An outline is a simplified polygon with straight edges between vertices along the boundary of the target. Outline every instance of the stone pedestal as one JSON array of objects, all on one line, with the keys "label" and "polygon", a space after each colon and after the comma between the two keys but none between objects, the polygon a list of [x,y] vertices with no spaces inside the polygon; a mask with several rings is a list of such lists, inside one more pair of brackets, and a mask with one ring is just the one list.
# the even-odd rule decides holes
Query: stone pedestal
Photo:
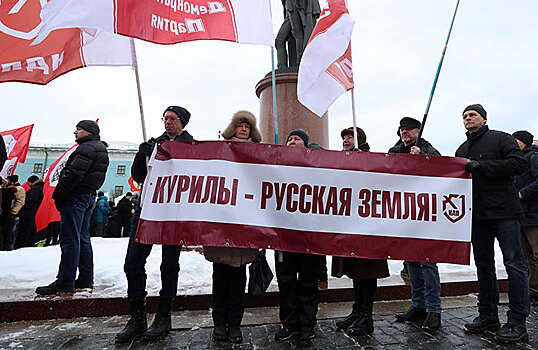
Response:
[{"label": "stone pedestal", "polygon": [[[297,73],[276,73],[276,93],[278,125],[278,134],[279,144],[285,145],[287,136],[293,129],[304,129],[310,134],[310,143],[316,143],[325,148],[329,147],[328,126],[328,117],[326,112],[322,118],[313,113],[299,102],[297,98]],[[260,100],[260,110],[259,114],[260,128],[264,143],[275,143],[274,130],[273,100],[271,77],[270,75],[258,82],[256,86],[256,93]]]}]

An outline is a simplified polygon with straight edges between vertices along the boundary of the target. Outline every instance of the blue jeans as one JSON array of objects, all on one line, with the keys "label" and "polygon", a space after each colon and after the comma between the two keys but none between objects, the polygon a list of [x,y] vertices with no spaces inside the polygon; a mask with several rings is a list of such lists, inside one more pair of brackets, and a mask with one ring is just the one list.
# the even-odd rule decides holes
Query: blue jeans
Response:
[{"label": "blue jeans", "polygon": [[60,213],[61,219],[59,240],[61,251],[61,259],[57,279],[58,284],[68,286],[74,286],[76,275],[77,267],[79,272],[79,279],[90,282],[93,282],[94,273],[93,268],[93,253],[90,238],[89,228],[91,216],[95,199],[95,195],[89,194],[78,194],[69,196],[65,202],[61,204]]},{"label": "blue jeans", "polygon": [[[144,300],[147,294],[146,290],[146,281],[147,277],[145,269],[145,265],[152,248],[152,244],[141,244],[134,241],[140,215],[140,208],[138,208],[134,214],[130,233],[130,237],[124,267],[124,271],[126,275],[128,283],[128,287],[127,292],[129,300],[134,301]],[[177,293],[178,277],[180,268],[179,265],[179,258],[182,246],[180,245],[162,245],[162,259],[160,268],[161,274],[161,283],[162,287],[159,294],[161,298],[174,299]]]},{"label": "blue jeans", "polygon": [[519,221],[515,219],[502,219],[500,220],[474,220],[472,230],[472,243],[475,262],[477,269],[479,286],[478,307],[480,315],[484,318],[492,320],[498,320],[498,311],[499,295],[494,256],[494,239],[497,238],[503,255],[503,260],[508,277],[509,309],[507,313],[509,323],[523,327],[530,312],[530,296],[526,266],[522,251]]},{"label": "blue jeans", "polygon": [[428,312],[433,313],[441,313],[441,300],[440,296],[441,288],[440,279],[437,265],[435,263],[425,262],[411,262],[407,261],[408,272],[411,283],[412,297],[412,303],[413,307],[424,309]]}]

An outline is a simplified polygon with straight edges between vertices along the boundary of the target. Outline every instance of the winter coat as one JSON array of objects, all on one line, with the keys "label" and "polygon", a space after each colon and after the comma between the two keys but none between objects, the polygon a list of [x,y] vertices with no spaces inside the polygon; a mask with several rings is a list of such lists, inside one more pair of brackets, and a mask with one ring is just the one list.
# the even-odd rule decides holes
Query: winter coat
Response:
[{"label": "winter coat", "polygon": [[14,198],[12,202],[10,214],[17,215],[22,207],[23,207],[25,203],[26,193],[25,189],[21,186],[15,186],[15,189]]},{"label": "winter coat", "polygon": [[55,201],[56,206],[61,205],[69,196],[79,194],[95,194],[105,181],[106,173],[109,163],[108,153],[104,145],[100,140],[100,136],[91,134],[76,141],[79,145],[69,157],[59,176],[58,182],[52,196]]},{"label": "winter coat", "polygon": [[381,260],[361,258],[342,257],[334,256],[332,258],[331,275],[339,278],[345,275],[350,278],[362,280],[371,279],[375,279],[387,277],[390,275],[387,262],[386,260]]},{"label": "winter coat", "polygon": [[[131,175],[134,181],[138,183],[143,183],[147,174],[147,165],[146,156],[137,152],[133,161],[131,169]],[[185,130],[173,140],[175,141],[194,141],[193,137]],[[170,141],[170,139],[165,131],[163,134],[155,139],[151,138],[148,142],[154,147],[157,142],[164,141]]]},{"label": "winter coat", "polygon": [[[258,249],[244,248],[229,247],[225,247],[203,246],[204,250],[203,250],[206,260],[216,263],[224,264],[236,267],[250,263],[254,261],[258,253]],[[247,140],[243,140],[234,138],[234,141],[243,142],[252,142],[250,138]]]},{"label": "winter coat", "polygon": [[475,133],[466,132],[467,140],[456,150],[456,156],[478,161],[480,165],[479,169],[473,173],[472,179],[473,201],[473,218],[480,220],[497,219],[509,219],[520,218],[522,211],[517,190],[514,184],[513,177],[522,173],[528,163],[515,140],[510,134],[490,129],[485,125]]},{"label": "winter coat", "polygon": [[44,184],[41,178],[37,183],[33,184],[31,188],[26,192],[26,197],[24,205],[19,212],[19,217],[23,218],[29,218],[33,219],[35,216],[42,202],[43,198],[43,190]]},{"label": "winter coat", "polygon": [[528,167],[522,174],[515,177],[515,185],[522,197],[520,200],[524,211],[524,216],[521,220],[521,226],[525,227],[532,226],[538,226],[538,147],[534,145],[522,149],[522,151],[528,162]]},{"label": "winter coat", "polygon": [[0,169],[2,169],[7,159],[7,154],[6,150],[5,143],[2,136],[0,136]]},{"label": "winter coat", "polygon": [[104,195],[100,197],[99,198],[94,209],[95,213],[95,222],[98,223],[107,223],[108,221],[108,216],[111,210],[108,202],[108,198]]},{"label": "winter coat", "polygon": [[128,198],[124,197],[118,202],[117,209],[117,217],[118,219],[122,224],[130,221],[132,214],[133,204]]},{"label": "winter coat", "polygon": [[[429,142],[422,138],[420,138],[417,145],[421,150],[420,154],[427,155],[441,155],[439,151],[434,148]],[[414,146],[414,144],[406,146],[400,139],[393,147],[389,149],[388,153],[402,153],[409,154],[412,146]]]}]

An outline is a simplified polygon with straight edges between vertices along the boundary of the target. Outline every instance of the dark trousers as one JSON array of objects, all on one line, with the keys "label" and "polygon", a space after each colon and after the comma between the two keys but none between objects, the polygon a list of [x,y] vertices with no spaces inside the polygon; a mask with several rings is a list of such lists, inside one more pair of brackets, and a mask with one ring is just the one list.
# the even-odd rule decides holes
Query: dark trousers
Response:
[{"label": "dark trousers", "polygon": [[[147,294],[146,290],[146,281],[147,277],[145,269],[145,265],[152,248],[152,244],[141,244],[134,241],[140,214],[140,209],[138,209],[133,218],[133,224],[131,228],[130,237],[127,252],[125,259],[124,270],[127,278],[128,286],[127,292],[129,300],[134,301],[144,300]],[[180,268],[179,265],[179,258],[182,246],[180,245],[162,245],[162,259],[160,267],[161,275],[161,289],[159,293],[161,298],[170,299],[174,299],[177,293],[178,277]]]},{"label": "dark trousers", "polygon": [[246,265],[242,265],[238,267],[229,266],[225,264],[213,263],[213,283],[212,287],[213,305],[212,315],[214,324],[216,326],[226,325],[231,326],[240,326],[244,312],[244,307],[243,298],[245,293],[246,279]]},{"label": "dark trousers", "polygon": [[26,247],[33,247],[35,243],[36,233],[36,228],[35,221],[34,217],[19,217],[19,227],[17,237],[15,243],[15,249]]},{"label": "dark trousers", "polygon": [[371,308],[374,302],[376,292],[377,288],[377,279],[353,279],[354,298],[353,311],[360,311],[362,306]]},{"label": "dark trousers", "polygon": [[520,227],[517,219],[503,219],[501,220],[474,220],[472,228],[472,243],[475,262],[477,269],[479,286],[478,307],[480,315],[487,319],[498,320],[498,311],[499,295],[494,256],[494,240],[496,237],[502,250],[503,260],[508,277],[509,309],[507,313],[509,323],[521,326],[525,326],[526,318],[530,312],[530,297],[526,267],[521,246]]},{"label": "dark trousers", "polygon": [[95,200],[95,195],[87,194],[71,195],[62,205],[60,209],[61,222],[60,227],[60,237],[61,259],[57,279],[59,285],[74,286],[77,268],[79,272],[79,278],[84,281],[93,282],[94,273],[93,266],[93,253],[90,238],[89,228],[92,211]]},{"label": "dark trousers", "polygon": [[104,237],[104,235],[106,227],[106,222],[101,223],[97,222],[96,221],[95,228],[95,236],[100,237]]},{"label": "dark trousers", "polygon": [[14,228],[15,230],[15,216],[9,213],[8,212],[5,216],[5,220],[2,229],[3,240],[2,245],[0,248],[2,250],[8,251],[13,249],[13,245],[15,237]]},{"label": "dark trousers", "polygon": [[[316,317],[319,299],[319,293],[317,284],[319,275],[319,255],[288,252],[275,252],[275,259],[276,273],[280,294],[280,320],[283,326],[295,329],[301,327],[313,327],[317,324]],[[284,258],[279,262],[279,254]]]}]

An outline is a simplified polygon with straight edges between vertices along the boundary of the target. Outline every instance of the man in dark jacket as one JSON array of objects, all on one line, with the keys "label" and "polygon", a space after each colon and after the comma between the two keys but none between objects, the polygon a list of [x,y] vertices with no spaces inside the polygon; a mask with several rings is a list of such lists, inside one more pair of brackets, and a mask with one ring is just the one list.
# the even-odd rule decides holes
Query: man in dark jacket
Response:
[{"label": "man in dark jacket", "polygon": [[[77,125],[74,133],[76,141],[79,145],[69,157],[59,175],[59,179],[52,197],[61,216],[60,245],[62,254],[56,281],[47,286],[38,287],[35,292],[41,295],[71,292],[76,288],[93,288],[93,253],[90,238],[89,228],[96,192],[104,183],[109,160],[107,151],[99,136],[99,126],[92,120],[82,120]],[[79,274],[75,281],[78,268]]]},{"label": "man in dark jacket", "polygon": [[515,185],[519,192],[519,196],[525,215],[520,221],[521,231],[522,246],[527,265],[531,300],[538,301],[538,146],[533,145],[533,135],[527,131],[516,131],[513,135],[528,162],[528,167],[522,174],[515,177]]},{"label": "man in dark jacket", "polygon": [[[137,207],[133,219],[124,268],[128,283],[128,298],[130,306],[129,312],[130,318],[125,328],[115,336],[118,343],[128,342],[141,335],[150,340],[158,339],[163,337],[171,331],[171,312],[173,301],[176,296],[179,270],[179,257],[181,250],[181,245],[162,245],[161,277],[162,285],[159,306],[153,324],[147,330],[146,307],[146,279],[145,264],[152,248],[152,244],[143,244],[135,242],[135,236],[140,214],[140,207]],[[193,137],[184,129],[190,118],[190,113],[184,108],[177,106],[171,106],[165,109],[162,119],[164,122],[165,132],[157,138],[141,144],[132,165],[131,172],[134,182],[143,183],[147,175],[147,159],[152,154],[154,146],[161,141],[173,140],[178,141],[192,141]]]},{"label": "man in dark jacket", "polygon": [[487,125],[487,113],[479,103],[465,107],[463,114],[463,123],[467,131],[467,140],[456,150],[456,156],[470,159],[465,168],[472,173],[473,209],[472,232],[472,244],[479,285],[478,307],[479,315],[470,323],[464,325],[465,330],[470,333],[481,333],[487,330],[497,330],[500,326],[498,315],[499,296],[494,257],[494,240],[496,237],[502,251],[504,264],[508,275],[509,301],[508,321],[496,334],[496,340],[512,342],[520,340],[527,335],[526,326],[526,319],[530,311],[529,292],[526,267],[521,246],[519,218],[522,212],[517,190],[513,182],[513,176],[523,173],[527,163],[514,138],[506,133],[489,129]]},{"label": "man in dark jacket", "polygon": [[133,210],[133,203],[131,202],[132,194],[131,192],[127,192],[125,196],[120,200],[117,206],[117,218],[122,228],[122,232],[121,236],[125,237],[129,237],[130,233],[132,212]]},{"label": "man in dark jacket", "polygon": [[27,181],[30,188],[26,193],[26,197],[24,205],[19,212],[19,230],[15,244],[16,249],[24,247],[33,247],[35,242],[36,234],[36,230],[35,217],[39,207],[43,199],[43,189],[44,185],[42,179],[32,174]]},{"label": "man in dark jacket", "polygon": [[[441,289],[439,273],[436,263],[428,262],[417,262],[405,261],[411,285],[412,297],[412,307],[406,311],[395,315],[397,321],[418,321],[422,322],[422,328],[427,331],[435,331],[439,329],[441,324],[441,299],[440,295]],[[400,120],[400,124],[396,134],[401,138],[396,145],[389,149],[389,153],[401,153],[417,155],[441,155],[429,142],[422,138],[418,139],[419,131],[421,127],[421,123],[417,120],[409,117],[405,117]]]}]

